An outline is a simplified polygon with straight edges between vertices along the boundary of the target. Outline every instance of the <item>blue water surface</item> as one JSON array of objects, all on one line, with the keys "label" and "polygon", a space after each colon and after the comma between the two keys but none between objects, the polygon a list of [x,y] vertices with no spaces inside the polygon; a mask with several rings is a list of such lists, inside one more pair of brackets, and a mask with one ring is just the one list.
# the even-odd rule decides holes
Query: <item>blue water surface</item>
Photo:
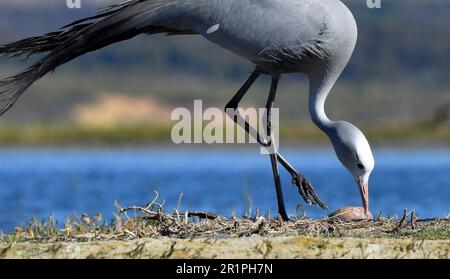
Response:
[{"label": "blue water surface", "polygon": [[[159,192],[161,200],[165,199],[166,211],[175,208],[182,192],[181,210],[211,211],[230,216],[233,211],[237,215],[244,214],[248,209],[251,197],[253,211],[277,213],[276,199],[269,157],[259,154],[258,149],[223,149],[199,148],[186,150],[180,149],[156,149],[28,149],[0,150],[0,231],[9,231],[33,217],[46,218],[53,214],[60,223],[73,214],[87,213],[91,215],[101,212],[107,220],[113,217],[115,200],[124,205],[144,205],[152,199],[155,191]],[[381,211],[386,215],[400,215],[404,208],[413,209],[422,217],[446,216],[450,211],[450,149],[403,149],[375,149],[376,167],[370,181],[371,211],[375,213]],[[297,204],[302,204],[309,217],[325,216],[335,209],[345,206],[361,204],[359,194],[355,183],[350,175],[337,160],[332,150],[328,148],[322,148],[282,150],[286,158],[308,178],[330,210],[326,211],[305,205],[295,188],[291,186],[289,175],[283,171],[282,177],[287,208],[290,213],[294,212]]]}]

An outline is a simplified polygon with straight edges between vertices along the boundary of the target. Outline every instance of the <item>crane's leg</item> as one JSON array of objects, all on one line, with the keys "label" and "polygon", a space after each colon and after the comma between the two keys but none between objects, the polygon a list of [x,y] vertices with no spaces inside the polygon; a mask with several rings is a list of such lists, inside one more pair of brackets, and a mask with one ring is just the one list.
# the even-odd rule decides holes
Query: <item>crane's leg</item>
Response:
[{"label": "crane's leg", "polygon": [[[235,123],[239,125],[244,125],[243,127],[248,134],[252,135],[256,135],[256,139],[259,144],[266,147],[270,146],[270,144],[262,140],[262,138],[258,132],[256,132],[254,128],[250,126],[248,122],[238,113],[236,111],[242,99],[260,75],[260,71],[256,69],[249,78],[246,82],[230,101],[227,105],[225,109],[227,113],[233,113],[228,115],[232,118]],[[305,177],[293,167],[280,153],[276,153],[276,158],[282,165],[292,176],[292,182],[298,189],[300,194],[305,201],[309,204],[315,204],[324,209],[327,209],[326,205],[322,202],[316,193],[314,189]],[[237,120],[241,117],[241,121]]]},{"label": "crane's leg", "polygon": [[277,159],[287,171],[291,174],[292,178],[292,184],[298,187],[298,189],[305,202],[309,204],[314,204],[318,205],[321,209],[329,209],[320,199],[316,193],[313,187],[304,176],[298,171],[279,153],[277,153]]},{"label": "crane's leg", "polygon": [[279,213],[283,220],[288,221],[290,220],[286,212],[282,190],[281,186],[281,182],[280,175],[278,167],[277,153],[273,151],[275,151],[275,146],[274,137],[272,133],[272,126],[271,111],[273,107],[274,102],[278,86],[279,77],[273,77],[270,91],[266,106],[267,128],[267,134],[270,138],[269,148],[271,149],[270,156],[275,185],[277,197]]},{"label": "crane's leg", "polygon": [[[254,83],[260,75],[260,71],[256,69],[245,83],[228,104],[226,107],[226,112],[229,113],[231,108],[233,115],[229,115],[236,123],[245,123],[244,128],[249,135],[252,132],[257,135],[257,139],[263,146],[270,147],[273,142],[273,137],[271,133],[271,112],[276,94],[277,87],[278,83],[278,78],[274,78],[272,81],[272,84],[269,96],[266,106],[267,120],[267,130],[268,134],[272,139],[270,144],[266,142],[262,143],[259,133],[254,130],[245,119],[241,122],[237,119],[240,117],[242,118],[241,114],[235,113],[238,106],[243,97]],[[289,220],[286,211],[282,192],[280,175],[279,173],[276,153],[269,154],[270,155],[276,190],[278,205],[279,213],[283,220]]]}]

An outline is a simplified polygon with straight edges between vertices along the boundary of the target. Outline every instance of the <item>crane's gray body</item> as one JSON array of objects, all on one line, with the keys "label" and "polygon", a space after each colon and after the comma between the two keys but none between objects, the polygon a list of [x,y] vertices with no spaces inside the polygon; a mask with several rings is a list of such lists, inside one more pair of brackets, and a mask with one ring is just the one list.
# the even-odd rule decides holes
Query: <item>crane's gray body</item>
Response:
[{"label": "crane's gray body", "polygon": [[[159,14],[159,18],[154,24],[167,26],[176,29],[192,29],[212,42],[249,60],[270,73],[275,72],[307,72],[311,67],[318,68],[323,68],[322,62],[346,64],[352,53],[356,42],[357,32],[355,21],[351,13],[343,3],[337,0],[193,0],[186,2],[184,6],[176,5],[174,9],[167,9],[165,14]],[[216,31],[209,33],[210,27],[215,27]]]}]

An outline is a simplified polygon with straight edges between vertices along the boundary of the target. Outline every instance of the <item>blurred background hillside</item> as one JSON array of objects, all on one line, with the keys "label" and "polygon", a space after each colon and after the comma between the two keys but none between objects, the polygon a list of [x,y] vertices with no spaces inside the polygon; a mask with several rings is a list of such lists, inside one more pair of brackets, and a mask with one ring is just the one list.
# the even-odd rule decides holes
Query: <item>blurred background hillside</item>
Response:
[{"label": "blurred background hillside", "polygon": [[[92,137],[102,127],[109,127],[109,131],[103,131],[104,136],[113,130],[112,126],[151,127],[157,136],[133,134],[134,128],[130,129],[131,136],[141,137],[142,141],[153,139],[169,142],[170,114],[173,108],[181,106],[192,107],[194,99],[202,99],[206,106],[223,107],[240,86],[252,69],[251,64],[197,36],[166,37],[162,36],[140,36],[132,40],[120,43],[82,57],[58,69],[35,84],[0,121],[0,141],[7,143],[34,141],[29,136],[24,139],[22,135],[37,125],[47,136],[56,125],[61,130],[71,125],[78,127],[97,127],[91,131],[85,131],[84,137],[67,136],[73,140]],[[450,142],[449,114],[450,106],[450,2],[446,0],[382,0],[382,9],[368,9],[365,0],[346,0],[359,25],[359,41],[349,66],[333,91],[327,104],[328,115],[333,119],[345,119],[364,127],[373,141],[387,141],[399,139],[435,140],[446,143]],[[0,0],[0,44],[52,31],[76,19],[94,14],[99,8],[118,1],[110,0],[83,0],[81,9],[67,9],[65,0],[16,0],[12,1]],[[324,139],[323,135],[310,123],[307,107],[308,81],[299,74],[283,77],[277,102],[282,118],[282,133],[289,139]],[[268,92],[268,78],[260,80],[244,102],[248,105],[262,106]],[[0,77],[7,77],[31,64],[34,59],[27,61],[0,59]],[[35,139],[36,144],[46,139]]]}]

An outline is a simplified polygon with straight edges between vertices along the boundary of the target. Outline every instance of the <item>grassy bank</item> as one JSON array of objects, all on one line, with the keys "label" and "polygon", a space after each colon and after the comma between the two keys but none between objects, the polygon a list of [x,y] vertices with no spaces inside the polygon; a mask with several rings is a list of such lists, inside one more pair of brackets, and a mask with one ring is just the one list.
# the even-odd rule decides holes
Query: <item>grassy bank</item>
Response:
[{"label": "grassy bank", "polygon": [[167,258],[180,259],[203,258],[230,259],[236,258],[269,259],[275,258],[282,259],[305,259],[320,258],[331,259],[335,258],[344,259],[358,258],[365,259],[375,258],[380,259],[389,258],[404,259],[427,258],[449,259],[450,240],[385,239],[324,238],[302,237],[248,237],[250,238],[212,240],[208,239],[176,240],[167,238],[159,239],[142,239],[127,241],[100,241],[76,243],[71,242],[53,243],[24,243],[0,244],[0,258],[49,258],[74,259],[97,258],[156,259]]},{"label": "grassy bank", "polygon": [[[159,143],[171,143],[171,125],[128,125],[106,126],[85,126],[66,124],[58,125],[36,125],[0,126],[0,145],[15,146],[43,146],[66,145],[145,145]],[[450,140],[450,123],[437,124],[430,122],[424,123],[409,123],[386,125],[361,125],[363,130],[372,143],[428,143],[432,142],[447,145]],[[280,129],[280,137],[284,142],[301,143],[308,143],[327,142],[326,137],[319,129],[311,124],[284,124]]]},{"label": "grassy bank", "polygon": [[116,219],[109,223],[102,221],[100,215],[90,217],[85,214],[70,219],[62,226],[58,226],[52,218],[45,221],[32,220],[28,225],[17,227],[15,232],[0,236],[0,258],[449,258],[450,244],[450,222],[449,218],[421,219],[413,212],[405,212],[401,218],[383,218],[380,213],[375,220],[344,221],[336,217],[329,217],[321,219],[309,219],[298,215],[289,222],[284,222],[277,218],[259,215],[227,218],[210,213],[200,212],[182,212],[164,213],[160,205],[154,202],[145,207],[134,207],[124,208],[117,204]]}]

